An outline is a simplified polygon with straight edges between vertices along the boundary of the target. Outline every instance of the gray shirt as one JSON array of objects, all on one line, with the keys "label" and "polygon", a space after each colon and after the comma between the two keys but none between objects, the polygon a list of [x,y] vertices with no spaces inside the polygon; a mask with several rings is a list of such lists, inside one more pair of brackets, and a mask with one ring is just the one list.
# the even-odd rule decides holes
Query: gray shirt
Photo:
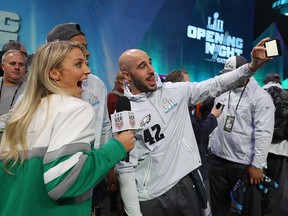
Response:
[{"label": "gray shirt", "polygon": [[[25,86],[25,82],[22,82],[22,83],[16,86],[6,86],[3,84],[1,89],[0,102],[0,115],[4,114],[9,112],[9,111],[13,106],[17,100],[18,97],[24,92]],[[1,84],[2,82],[2,77],[0,80]]]}]

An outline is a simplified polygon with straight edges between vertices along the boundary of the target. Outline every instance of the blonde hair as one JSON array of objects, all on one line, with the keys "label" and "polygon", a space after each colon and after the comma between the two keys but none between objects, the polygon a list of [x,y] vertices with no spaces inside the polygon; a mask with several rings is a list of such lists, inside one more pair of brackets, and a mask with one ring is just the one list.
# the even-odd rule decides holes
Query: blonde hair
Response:
[{"label": "blonde hair", "polygon": [[59,41],[45,44],[38,49],[33,58],[31,69],[29,73],[27,88],[22,99],[14,108],[11,114],[11,118],[7,122],[1,143],[2,147],[1,148],[0,157],[3,161],[3,166],[6,171],[12,174],[10,171],[17,162],[23,164],[26,158],[27,150],[27,146],[26,135],[28,127],[37,108],[42,98],[46,97],[53,94],[71,95],[63,89],[57,82],[49,77],[50,71],[54,69],[61,69],[63,61],[73,48],[80,48],[85,57],[85,48],[78,42]]}]

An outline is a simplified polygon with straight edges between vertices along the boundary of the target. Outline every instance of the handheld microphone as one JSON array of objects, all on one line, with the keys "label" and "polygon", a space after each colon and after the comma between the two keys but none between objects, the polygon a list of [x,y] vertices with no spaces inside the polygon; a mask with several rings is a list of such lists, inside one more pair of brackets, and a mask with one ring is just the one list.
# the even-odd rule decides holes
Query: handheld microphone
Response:
[{"label": "handheld microphone", "polygon": [[116,109],[114,113],[112,115],[111,113],[112,132],[113,133],[119,133],[123,131],[136,129],[135,128],[135,117],[134,112],[131,111],[131,105],[129,99],[125,96],[120,96],[117,100],[116,105]]},{"label": "handheld microphone", "polygon": [[[121,133],[121,132],[133,129],[134,131],[135,127],[135,117],[134,112],[131,111],[131,105],[129,99],[125,96],[119,96],[116,103],[116,109],[114,113],[115,114],[111,114],[112,132],[113,133]],[[128,162],[129,162],[129,153],[128,151],[125,161]]]},{"label": "handheld microphone", "polygon": [[116,104],[116,112],[129,111],[131,111],[131,105],[129,99],[125,96],[121,96],[119,97],[118,98]]}]

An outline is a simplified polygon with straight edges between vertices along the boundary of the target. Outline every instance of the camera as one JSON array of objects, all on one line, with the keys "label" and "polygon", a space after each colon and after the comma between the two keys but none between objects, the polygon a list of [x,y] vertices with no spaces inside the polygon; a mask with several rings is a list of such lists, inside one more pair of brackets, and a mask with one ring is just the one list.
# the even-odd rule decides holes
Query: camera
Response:
[{"label": "camera", "polygon": [[264,46],[266,49],[266,56],[268,57],[272,57],[281,56],[282,54],[281,46],[280,44],[280,40],[277,38],[270,40],[265,43],[264,42]]}]

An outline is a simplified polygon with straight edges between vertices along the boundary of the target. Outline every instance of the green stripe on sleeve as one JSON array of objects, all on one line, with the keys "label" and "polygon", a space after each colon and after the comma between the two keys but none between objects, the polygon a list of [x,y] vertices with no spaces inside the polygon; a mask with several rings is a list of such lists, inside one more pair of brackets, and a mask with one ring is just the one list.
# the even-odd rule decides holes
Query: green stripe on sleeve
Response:
[{"label": "green stripe on sleeve", "polygon": [[[70,169],[63,173],[59,176],[48,183],[46,185],[47,190],[50,197],[55,200],[68,198],[80,196],[86,192],[91,189],[105,177],[110,169],[117,163],[126,156],[126,150],[121,142],[115,139],[111,139],[109,142],[97,150],[98,149],[93,149],[91,152],[83,154],[79,159],[79,161]],[[44,165],[44,171],[46,172],[50,169],[56,167],[59,163],[67,161],[72,157],[72,155],[68,155],[57,159],[51,162]]]}]

